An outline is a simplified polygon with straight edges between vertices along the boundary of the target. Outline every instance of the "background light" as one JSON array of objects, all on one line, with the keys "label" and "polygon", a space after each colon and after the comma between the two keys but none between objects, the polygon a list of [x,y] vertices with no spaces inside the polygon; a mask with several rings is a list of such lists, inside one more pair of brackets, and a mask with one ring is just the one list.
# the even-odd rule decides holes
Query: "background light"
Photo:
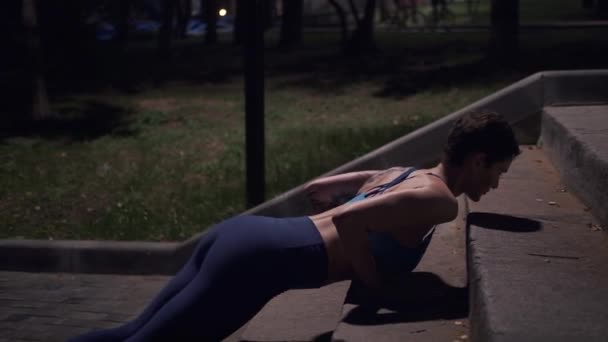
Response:
[{"label": "background light", "polygon": [[225,16],[227,14],[227,10],[225,9],[220,9],[219,11],[219,15],[221,16]]}]

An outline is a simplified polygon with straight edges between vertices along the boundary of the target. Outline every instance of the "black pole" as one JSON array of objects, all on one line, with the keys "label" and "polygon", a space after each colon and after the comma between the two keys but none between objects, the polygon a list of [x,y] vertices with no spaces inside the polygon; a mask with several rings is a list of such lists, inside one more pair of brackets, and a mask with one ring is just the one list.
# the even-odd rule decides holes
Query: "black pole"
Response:
[{"label": "black pole", "polygon": [[244,13],[247,18],[245,29],[245,51],[244,55],[245,75],[246,127],[246,172],[247,206],[252,207],[263,202],[265,197],[265,164],[264,147],[265,143],[264,132],[264,62],[263,17],[261,12],[263,8],[260,0],[249,0],[241,2],[246,5]]}]

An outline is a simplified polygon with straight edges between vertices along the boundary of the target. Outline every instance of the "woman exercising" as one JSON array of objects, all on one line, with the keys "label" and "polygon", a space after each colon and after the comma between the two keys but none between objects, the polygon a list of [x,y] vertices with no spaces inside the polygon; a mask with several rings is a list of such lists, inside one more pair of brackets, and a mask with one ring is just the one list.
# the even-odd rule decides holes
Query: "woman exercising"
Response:
[{"label": "woman exercising", "polygon": [[319,213],[311,216],[280,218],[253,216],[236,216],[213,226],[201,238],[190,259],[176,275],[136,319],[120,327],[92,332],[72,339],[72,341],[182,341],[186,340],[219,341],[231,334],[253,317],[273,297],[289,289],[316,288],[341,280],[357,279],[372,291],[379,291],[390,280],[414,269],[429,243],[436,225],[453,220],[458,213],[457,196],[465,193],[473,202],[498,185],[501,174],[507,171],[512,161],[520,152],[511,127],[500,115],[492,113],[472,113],[458,119],[452,128],[440,163],[431,169],[393,168],[382,171],[353,172],[319,179],[307,184],[305,189],[313,205]]}]

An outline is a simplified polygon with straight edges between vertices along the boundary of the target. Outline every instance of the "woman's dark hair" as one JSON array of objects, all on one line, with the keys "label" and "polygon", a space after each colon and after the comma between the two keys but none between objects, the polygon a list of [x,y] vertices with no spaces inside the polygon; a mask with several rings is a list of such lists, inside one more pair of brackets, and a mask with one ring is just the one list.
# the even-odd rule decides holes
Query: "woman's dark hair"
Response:
[{"label": "woman's dark hair", "polygon": [[477,152],[481,152],[487,155],[486,164],[487,167],[496,162],[512,159],[521,153],[518,142],[516,141],[513,130],[507,121],[499,114],[492,112],[485,111],[469,113],[458,119],[452,127],[448,137],[447,143],[444,149],[444,161],[451,165],[460,166],[469,154]]}]

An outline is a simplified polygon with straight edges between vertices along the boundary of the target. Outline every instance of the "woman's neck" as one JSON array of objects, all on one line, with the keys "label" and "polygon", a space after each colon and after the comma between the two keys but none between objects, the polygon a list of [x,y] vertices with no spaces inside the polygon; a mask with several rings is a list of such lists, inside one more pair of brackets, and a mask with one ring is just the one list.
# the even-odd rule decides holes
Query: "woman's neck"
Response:
[{"label": "woman's neck", "polygon": [[442,178],[454,196],[458,197],[462,192],[460,184],[461,182],[461,176],[462,172],[461,168],[456,167],[452,167],[441,162],[438,165],[430,169],[431,172]]}]

